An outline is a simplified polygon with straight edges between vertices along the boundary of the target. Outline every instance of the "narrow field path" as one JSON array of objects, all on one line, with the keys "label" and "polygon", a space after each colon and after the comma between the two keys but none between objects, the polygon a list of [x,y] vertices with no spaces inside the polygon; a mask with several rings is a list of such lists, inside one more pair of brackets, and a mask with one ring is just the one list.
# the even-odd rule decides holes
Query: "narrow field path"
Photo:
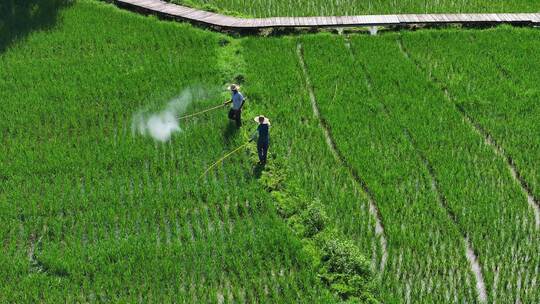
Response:
[{"label": "narrow field path", "polygon": [[[484,278],[482,273],[482,269],[478,260],[478,258],[465,232],[460,227],[457,222],[455,214],[449,207],[446,198],[440,190],[438,181],[432,165],[426,156],[418,147],[418,145],[410,131],[405,127],[398,123],[398,124],[407,139],[417,153],[428,172],[431,189],[436,194],[438,203],[444,209],[454,225],[461,233],[465,247],[465,252],[464,253],[470,265],[470,269],[475,276],[477,296],[479,303],[487,303],[487,295]],[[367,86],[373,95],[377,95],[373,91],[373,85],[370,76],[364,66],[360,64],[363,68],[366,79]],[[386,104],[382,101],[382,97],[378,96],[377,100],[382,105],[385,115],[392,120],[398,122],[392,116]],[[345,37],[345,44],[354,60],[355,57],[348,37]]]},{"label": "narrow field path", "polygon": [[540,13],[500,14],[404,14],[380,15],[334,16],[294,17],[248,18],[238,18],[191,8],[158,0],[113,0],[116,5],[127,8],[155,14],[167,18],[174,18],[200,25],[239,30],[273,28],[318,27],[347,27],[370,26],[402,26],[419,24],[424,25],[465,24],[499,24],[503,23],[514,24],[526,24],[531,25],[540,24]]},{"label": "narrow field path", "polygon": [[[454,102],[454,97],[449,94],[448,89],[444,88],[443,90],[446,98],[461,115],[468,125],[478,134],[483,138],[485,143],[495,152],[495,154],[504,159],[513,179],[520,187],[522,191],[527,197],[527,201],[534,213],[536,229],[540,231],[540,200],[535,197],[530,187],[517,168],[513,160],[505,151],[501,145],[499,145],[489,132],[485,129],[470,115],[467,112],[462,106]],[[414,64],[417,68],[419,70],[426,73],[433,82],[437,84],[437,86],[443,88],[443,83],[432,74],[425,71],[419,63],[413,58],[410,55],[404,46],[401,39],[398,39],[397,42],[400,49],[404,56]]]},{"label": "narrow field path", "polygon": [[380,271],[383,272],[388,258],[387,242],[381,217],[373,195],[366,182],[362,179],[358,173],[347,161],[338,149],[327,124],[323,117],[321,116],[312,85],[307,69],[304,58],[302,44],[298,42],[297,47],[297,52],[298,58],[303,74],[305,82],[305,85],[308,91],[314,115],[318,119],[321,130],[322,129],[327,145],[337,162],[347,169],[355,183],[367,195],[369,203],[369,210],[376,222],[375,233],[379,238],[382,254],[380,264]]}]

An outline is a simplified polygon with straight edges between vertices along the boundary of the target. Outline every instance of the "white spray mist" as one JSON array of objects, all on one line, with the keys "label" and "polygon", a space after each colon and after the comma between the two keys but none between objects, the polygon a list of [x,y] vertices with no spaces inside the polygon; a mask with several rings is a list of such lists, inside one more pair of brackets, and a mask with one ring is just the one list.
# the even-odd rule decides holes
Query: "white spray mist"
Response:
[{"label": "white spray mist", "polygon": [[210,90],[205,90],[199,87],[190,87],[183,90],[179,95],[168,102],[165,109],[157,113],[149,113],[144,110],[138,112],[133,116],[132,125],[132,132],[134,135],[139,134],[143,136],[150,136],[157,141],[164,142],[169,141],[173,133],[182,131],[181,126],[180,128],[178,117],[183,114],[193,100],[207,98],[212,91]]}]

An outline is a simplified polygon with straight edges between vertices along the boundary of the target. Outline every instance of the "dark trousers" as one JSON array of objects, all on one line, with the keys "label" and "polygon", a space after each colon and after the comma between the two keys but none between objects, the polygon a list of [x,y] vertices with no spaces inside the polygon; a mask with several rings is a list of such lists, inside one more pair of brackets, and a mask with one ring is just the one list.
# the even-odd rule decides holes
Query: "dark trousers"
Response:
[{"label": "dark trousers", "polygon": [[257,149],[258,153],[259,161],[263,163],[266,163],[267,158],[267,154],[269,146],[269,142],[268,141],[265,141],[261,142],[257,142]]},{"label": "dark trousers", "polygon": [[241,109],[237,110],[231,109],[229,112],[229,119],[234,120],[235,120],[236,124],[237,127],[241,127],[241,114],[242,110]]}]

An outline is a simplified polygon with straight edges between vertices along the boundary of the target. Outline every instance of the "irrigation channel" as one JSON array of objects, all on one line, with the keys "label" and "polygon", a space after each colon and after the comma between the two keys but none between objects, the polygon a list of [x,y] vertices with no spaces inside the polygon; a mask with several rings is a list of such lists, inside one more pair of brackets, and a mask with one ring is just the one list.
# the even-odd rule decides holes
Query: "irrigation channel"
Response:
[{"label": "irrigation channel", "polygon": [[314,115],[319,122],[319,125],[323,132],[328,147],[336,160],[339,164],[347,169],[355,185],[358,187],[367,195],[369,204],[369,210],[376,222],[375,233],[379,239],[382,253],[379,269],[383,273],[388,257],[387,244],[387,240],[385,235],[383,223],[373,195],[366,182],[361,177],[357,171],[351,166],[339,150],[332,136],[329,128],[323,117],[321,116],[316,98],[314,93],[313,88],[306,66],[303,54],[302,43],[297,43],[297,52],[298,58],[303,74],[305,82],[305,85],[308,91]]}]

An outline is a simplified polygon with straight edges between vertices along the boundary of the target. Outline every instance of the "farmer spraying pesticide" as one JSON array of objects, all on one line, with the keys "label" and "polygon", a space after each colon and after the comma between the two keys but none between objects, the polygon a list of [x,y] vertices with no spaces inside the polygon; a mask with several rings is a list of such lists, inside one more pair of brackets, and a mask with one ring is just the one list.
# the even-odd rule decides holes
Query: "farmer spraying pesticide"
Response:
[{"label": "farmer spraying pesticide", "polygon": [[257,137],[257,149],[259,160],[259,165],[265,165],[267,160],[267,154],[269,146],[269,132],[270,124],[269,119],[261,115],[254,118],[255,121],[259,123],[256,131],[251,139],[253,142]]},{"label": "farmer spraying pesticide", "polygon": [[231,92],[231,100],[225,102],[225,105],[233,103],[232,104],[232,106],[230,110],[228,115],[229,119],[234,120],[236,121],[236,125],[239,129],[241,126],[241,114],[245,99],[241,93],[239,91],[240,87],[236,84],[232,84],[229,88]]}]

